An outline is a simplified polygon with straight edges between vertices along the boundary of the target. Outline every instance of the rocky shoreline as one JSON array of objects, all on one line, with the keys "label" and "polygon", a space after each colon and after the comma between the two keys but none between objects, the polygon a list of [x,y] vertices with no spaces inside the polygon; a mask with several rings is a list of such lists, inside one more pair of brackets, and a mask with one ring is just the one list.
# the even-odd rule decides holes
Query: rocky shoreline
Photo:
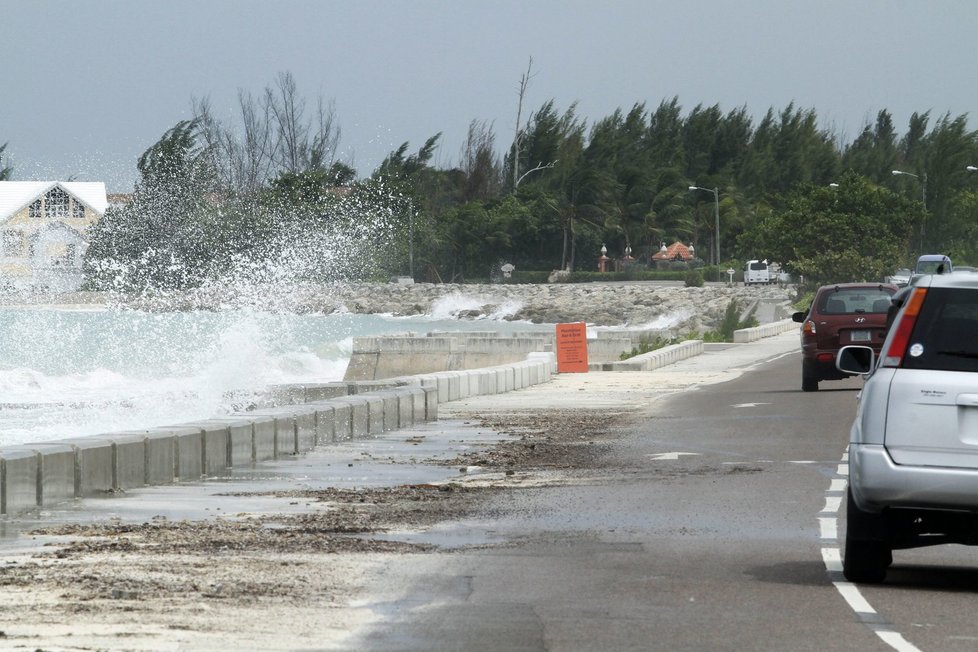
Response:
[{"label": "rocky shoreline", "polygon": [[641,282],[598,283],[580,284],[450,284],[342,283],[282,287],[212,288],[137,297],[81,292],[54,297],[8,298],[3,303],[10,305],[108,306],[157,312],[164,311],[220,310],[246,307],[303,314],[320,313],[388,314],[398,316],[430,315],[463,319],[490,318],[538,323],[586,322],[596,326],[619,326],[701,331],[716,329],[731,301],[736,300],[742,310],[757,307],[757,317],[763,322],[783,318],[789,314],[797,293],[793,286],[755,286],[707,284],[702,287],[686,287],[677,283]]}]

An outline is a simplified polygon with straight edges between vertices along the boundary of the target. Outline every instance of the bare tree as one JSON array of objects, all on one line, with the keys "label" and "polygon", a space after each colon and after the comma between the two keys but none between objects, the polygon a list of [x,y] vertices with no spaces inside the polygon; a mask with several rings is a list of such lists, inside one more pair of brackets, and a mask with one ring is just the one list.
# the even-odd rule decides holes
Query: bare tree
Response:
[{"label": "bare tree", "polygon": [[296,84],[290,72],[278,74],[275,88],[265,87],[265,105],[269,108],[276,131],[277,138],[275,152],[275,160],[277,165],[286,172],[298,172],[304,168],[305,153],[303,149],[307,141],[308,126],[302,123],[305,106],[305,101],[297,97]]},{"label": "bare tree", "polygon": [[307,119],[305,98],[299,97],[295,80],[290,73],[281,73],[273,86],[266,87],[260,100],[240,89],[238,93],[239,126],[235,127],[223,124],[215,117],[207,99],[193,101],[193,110],[202,138],[211,152],[223,186],[236,192],[251,193],[260,189],[271,177],[283,172],[296,173],[312,169],[326,170],[334,163],[340,136],[332,103],[319,98],[315,115]]},{"label": "bare tree", "polygon": [[515,193],[520,177],[520,158],[523,138],[525,134],[525,130],[522,124],[522,110],[526,92],[530,80],[532,76],[531,72],[532,68],[532,57],[530,57],[526,73],[521,78],[518,89],[518,104],[513,145],[512,144],[513,190]]},{"label": "bare tree", "polygon": [[238,95],[241,125],[239,131],[224,125],[213,115],[208,99],[194,100],[193,109],[195,118],[199,125],[200,134],[212,155],[214,166],[219,175],[219,180],[223,187],[236,192],[250,193],[259,189],[272,171],[272,141],[267,111],[248,94],[240,90]]},{"label": "bare tree", "polygon": [[265,102],[276,130],[275,162],[280,169],[286,172],[298,172],[308,169],[325,169],[333,162],[339,138],[339,131],[335,124],[334,106],[319,100],[315,122],[305,120],[305,100],[298,96],[295,82],[291,73],[279,73],[275,88],[266,87]]}]

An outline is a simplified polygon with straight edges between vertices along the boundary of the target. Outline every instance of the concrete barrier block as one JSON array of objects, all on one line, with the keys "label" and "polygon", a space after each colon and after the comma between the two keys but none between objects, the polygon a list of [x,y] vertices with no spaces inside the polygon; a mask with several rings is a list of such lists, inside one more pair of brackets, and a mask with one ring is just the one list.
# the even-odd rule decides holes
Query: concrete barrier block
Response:
[{"label": "concrete barrier block", "polygon": [[[244,413],[247,417],[254,420],[256,424],[260,422],[270,422],[273,433],[272,446],[272,459],[282,456],[294,455],[296,450],[295,420],[290,406],[280,406],[261,409]],[[255,460],[260,461],[257,455]]]},{"label": "concrete barrier block", "polygon": [[437,421],[438,417],[438,392],[436,387],[424,387],[423,390],[425,394],[424,403],[425,401],[424,419],[427,421]]},{"label": "concrete barrier block", "polygon": [[349,389],[347,383],[335,382],[333,383],[311,384],[304,385],[304,402],[309,403],[316,402],[338,397],[349,395]]},{"label": "concrete barrier block", "polygon": [[384,398],[385,392],[374,392],[370,394],[357,395],[367,400],[368,418],[368,432],[372,435],[379,434],[383,432],[387,429],[385,425],[389,419],[386,414],[386,410]]},{"label": "concrete barrier block", "polygon": [[297,453],[305,452],[313,449],[318,443],[319,438],[317,412],[315,408],[311,408],[307,406],[300,406],[300,409],[296,411],[295,415],[296,437],[296,445]]},{"label": "concrete barrier block", "polygon": [[397,428],[402,429],[410,426],[415,423],[414,408],[414,394],[413,390],[399,389],[394,391],[394,395],[397,403],[397,415],[398,417]]},{"label": "concrete barrier block", "polygon": [[511,367],[513,387],[514,391],[521,389],[525,386],[522,381],[522,363],[517,363],[509,366]]},{"label": "concrete barrier block", "polygon": [[438,392],[438,399],[440,403],[444,403],[450,401],[450,381],[449,376],[445,373],[440,373],[434,375]]},{"label": "concrete barrier block", "polygon": [[308,405],[288,405],[246,413],[250,417],[256,419],[273,419],[275,423],[275,453],[276,457],[295,455],[303,451],[310,450],[314,447],[317,439],[316,408]]},{"label": "concrete barrier block", "polygon": [[349,409],[350,415],[350,437],[354,439],[366,437],[370,434],[369,425],[369,404],[365,396],[350,396],[345,398],[332,400],[339,410],[339,406],[345,406]]},{"label": "concrete barrier block", "polygon": [[370,393],[389,390],[403,385],[405,381],[399,378],[387,378],[389,379],[378,380],[356,381],[351,383],[351,395]]},{"label": "concrete barrier block", "polygon": [[144,435],[145,455],[145,483],[150,486],[154,486],[172,484],[177,477],[177,446],[176,435],[170,430],[147,430]]},{"label": "concrete barrier block", "polygon": [[210,477],[222,477],[226,475],[230,465],[229,440],[229,423],[223,419],[214,419],[179,425],[183,427],[200,428],[202,440],[202,465],[203,475]]},{"label": "concrete barrier block", "polygon": [[175,476],[178,481],[199,481],[203,475],[203,437],[200,428],[173,427],[171,428],[157,428],[152,430],[172,433],[175,439]]},{"label": "concrete barrier block", "polygon": [[469,370],[466,375],[469,387],[468,396],[476,396],[480,395],[480,375],[477,370]]},{"label": "concrete barrier block", "polygon": [[264,392],[270,401],[272,405],[277,406],[302,404],[305,400],[305,390],[303,385],[299,384],[283,384],[268,386]]},{"label": "concrete barrier block", "polygon": [[99,495],[113,490],[113,462],[112,443],[106,439],[95,437],[79,437],[53,441],[48,443],[67,444],[75,450],[75,497],[86,497]]},{"label": "concrete barrier block", "polygon": [[253,438],[252,459],[254,463],[270,460],[275,458],[276,450],[276,422],[274,418],[268,417],[258,417],[250,416],[253,426]]},{"label": "concrete barrier block", "polygon": [[238,419],[227,419],[228,435],[228,463],[231,468],[247,467],[254,463],[254,426],[252,421],[244,418]]},{"label": "concrete barrier block", "polygon": [[375,395],[379,399],[383,422],[382,431],[392,431],[400,428],[399,405],[396,394],[392,391],[380,392]]},{"label": "concrete barrier block", "polygon": [[54,505],[72,500],[75,496],[75,449],[68,444],[43,443],[24,445],[39,454],[38,505],[43,506]]},{"label": "concrete barrier block", "polygon": [[497,393],[504,393],[512,390],[507,383],[508,377],[505,368],[495,368],[494,372],[496,375],[496,383]]},{"label": "concrete barrier block", "polygon": [[230,465],[228,424],[219,422],[215,423],[201,423],[203,458],[202,462],[203,468],[203,475],[211,477],[222,477],[227,475]]},{"label": "concrete barrier block", "polygon": [[39,454],[35,451],[20,447],[0,448],[0,514],[11,515],[38,508],[39,503]]},{"label": "concrete barrier block", "polygon": [[411,412],[412,416],[411,424],[420,423],[426,419],[426,414],[425,391],[419,387],[410,387],[402,390],[411,396],[412,406]]},{"label": "concrete barrier block", "polygon": [[335,407],[330,401],[319,401],[308,405],[315,410],[316,436],[316,445],[324,445],[332,443],[336,441],[336,416]]},{"label": "concrete barrier block", "polygon": [[351,433],[353,438],[362,438],[369,435],[369,415],[370,411],[368,401],[361,397],[355,398],[351,397],[345,400],[350,402],[352,411],[351,414]]},{"label": "concrete barrier block", "polygon": [[465,372],[458,371],[449,372],[449,396],[450,400],[459,400],[463,398],[462,387],[462,379]]},{"label": "concrete barrier block", "polygon": [[145,486],[146,482],[146,453],[145,442],[146,436],[144,432],[111,433],[108,437],[112,444],[113,489],[123,490]]},{"label": "concrete barrier block", "polygon": [[477,370],[479,382],[479,395],[492,395],[496,394],[496,375],[494,371],[486,369]]},{"label": "concrete barrier block", "polygon": [[294,414],[289,413],[281,415],[275,419],[276,426],[275,453],[276,458],[296,455],[298,451],[297,440],[297,431],[296,418]]},{"label": "concrete barrier block", "polygon": [[347,441],[353,438],[352,414],[353,412],[352,406],[343,399],[335,399],[329,402],[332,404],[334,413],[334,437],[333,441],[338,442],[343,441]]}]

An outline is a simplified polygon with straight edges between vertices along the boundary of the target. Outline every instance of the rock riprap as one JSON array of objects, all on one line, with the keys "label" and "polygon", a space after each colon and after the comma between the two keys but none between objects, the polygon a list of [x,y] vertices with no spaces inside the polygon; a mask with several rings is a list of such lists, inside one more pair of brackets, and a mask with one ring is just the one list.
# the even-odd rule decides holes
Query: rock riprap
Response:
[{"label": "rock riprap", "polygon": [[596,283],[578,284],[458,284],[340,283],[298,286],[230,288],[224,287],[162,293],[155,296],[124,297],[115,295],[82,292],[56,297],[38,297],[25,301],[23,297],[5,303],[108,304],[118,307],[158,312],[169,311],[216,310],[244,307],[301,313],[323,313],[388,314],[398,316],[431,315],[444,318],[475,319],[489,318],[538,323],[585,322],[597,326],[670,329],[680,332],[716,330],[732,300],[736,300],[742,312],[756,306],[756,316],[763,322],[783,318],[789,314],[796,295],[794,286],[755,286],[708,284],[702,287],[686,287],[676,284],[649,282]]},{"label": "rock riprap", "polygon": [[733,299],[744,310],[756,305],[758,316],[767,321],[787,316],[796,294],[794,287],[709,285],[702,287],[688,287],[650,283],[589,283],[585,284],[510,284],[488,285],[426,284],[337,284],[296,296],[294,309],[327,313],[339,311],[406,316],[425,314],[461,318],[480,318],[491,317],[537,323],[585,322],[598,326],[654,327],[697,330],[710,330],[716,328]]}]

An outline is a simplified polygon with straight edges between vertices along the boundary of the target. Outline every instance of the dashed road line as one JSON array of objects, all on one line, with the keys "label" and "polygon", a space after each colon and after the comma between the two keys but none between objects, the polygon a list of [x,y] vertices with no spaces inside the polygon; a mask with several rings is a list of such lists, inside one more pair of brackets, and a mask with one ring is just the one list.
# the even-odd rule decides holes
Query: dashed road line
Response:
[{"label": "dashed road line", "polygon": [[832,479],[825,496],[825,504],[817,517],[820,539],[824,542],[833,544],[821,548],[822,559],[833,585],[859,619],[865,624],[887,645],[898,652],[921,652],[917,647],[905,639],[902,634],[893,630],[865,598],[856,585],[842,579],[842,560],[838,537],[838,519],[847,486],[848,470],[848,453],[846,453],[837,469],[837,474],[842,477]]}]

